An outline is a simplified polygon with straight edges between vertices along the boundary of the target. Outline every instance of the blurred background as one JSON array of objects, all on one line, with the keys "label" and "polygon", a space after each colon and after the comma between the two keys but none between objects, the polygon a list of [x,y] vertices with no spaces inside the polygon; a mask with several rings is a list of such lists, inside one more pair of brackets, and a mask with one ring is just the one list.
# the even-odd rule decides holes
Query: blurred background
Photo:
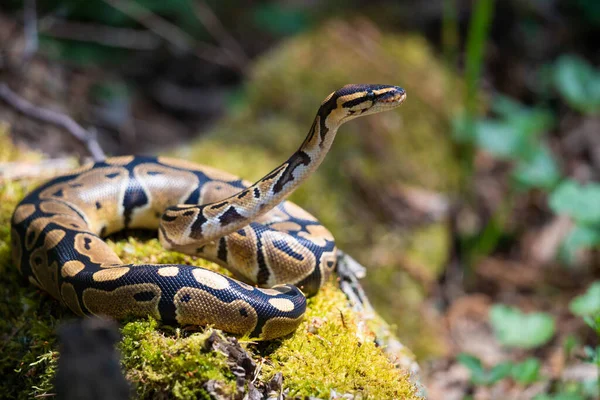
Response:
[{"label": "blurred background", "polygon": [[106,154],[167,154],[218,167],[250,180],[257,179],[287,158],[302,141],[323,98],[346,83],[383,83],[404,86],[409,98],[397,111],[357,120],[343,127],[330,154],[317,173],[291,197],[316,216],[334,233],[340,247],[369,269],[364,284],[375,307],[395,329],[399,339],[417,355],[430,399],[588,399],[599,398],[600,332],[600,74],[600,3],[596,0],[514,0],[348,1],[112,0],[3,0],[0,6],[0,83],[4,84],[0,106],[0,130],[19,146],[44,152],[49,170],[68,167],[74,156],[82,160],[90,157],[90,146],[62,128],[18,111],[19,98],[74,119],[92,135]]}]

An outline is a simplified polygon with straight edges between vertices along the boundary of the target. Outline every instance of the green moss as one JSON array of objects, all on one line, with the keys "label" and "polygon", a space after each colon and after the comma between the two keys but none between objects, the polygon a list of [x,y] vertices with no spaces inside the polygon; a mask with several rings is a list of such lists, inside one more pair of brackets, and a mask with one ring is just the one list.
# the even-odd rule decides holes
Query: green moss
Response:
[{"label": "green moss", "polygon": [[224,395],[228,396],[235,392],[235,378],[229,369],[226,362],[226,356],[218,352],[206,350],[204,346],[207,338],[212,331],[208,329],[201,333],[196,333],[186,336],[178,329],[165,332],[157,331],[158,323],[151,319],[146,321],[137,321],[126,323],[122,329],[123,339],[120,346],[123,356],[123,364],[126,369],[126,377],[135,384],[139,398],[153,398],[160,397],[182,399],[210,398],[208,392],[203,388],[203,384],[211,379],[220,383]]},{"label": "green moss", "polygon": [[272,345],[273,350],[267,348],[268,359],[263,368],[264,374],[267,379],[278,372],[282,372],[284,377],[284,387],[290,389],[290,396],[314,396],[328,399],[332,390],[340,394],[353,394],[366,399],[417,399],[415,386],[411,383],[406,372],[395,368],[381,350],[374,343],[372,334],[365,326],[359,327],[354,313],[347,305],[346,299],[333,282],[329,282],[317,295],[310,299],[305,320],[294,335]]},{"label": "green moss", "polygon": [[32,186],[16,182],[5,182],[0,185],[0,299],[0,368],[0,393],[7,398],[31,398],[37,395],[50,392],[52,388],[52,381],[57,365],[56,341],[54,332],[59,319],[63,314],[60,305],[39,292],[19,275],[10,258],[10,218],[17,203]]}]

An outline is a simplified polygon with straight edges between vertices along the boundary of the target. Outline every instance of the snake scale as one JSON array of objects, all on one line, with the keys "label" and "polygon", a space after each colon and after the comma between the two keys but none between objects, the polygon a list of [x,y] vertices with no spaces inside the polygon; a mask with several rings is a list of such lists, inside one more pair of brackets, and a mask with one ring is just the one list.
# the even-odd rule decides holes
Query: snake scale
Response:
[{"label": "snake scale", "polygon": [[[253,184],[222,171],[182,160],[160,157],[124,156],[109,158],[50,180],[27,195],[16,208],[12,218],[12,256],[15,264],[28,280],[60,301],[78,315],[105,315],[115,318],[151,316],[168,324],[193,325],[210,325],[228,332],[268,340],[291,333],[300,323],[306,308],[306,295],[315,294],[336,266],[336,248],[332,234],[311,215],[285,198],[315,170],[325,157],[341,124],[354,118],[396,108],[407,96],[402,88],[386,85],[347,85],[328,96],[320,106],[310,131],[298,150],[286,161]],[[211,260],[228,268],[240,281],[199,267],[187,265],[124,264],[101,237],[129,228],[157,230],[163,247]]]}]

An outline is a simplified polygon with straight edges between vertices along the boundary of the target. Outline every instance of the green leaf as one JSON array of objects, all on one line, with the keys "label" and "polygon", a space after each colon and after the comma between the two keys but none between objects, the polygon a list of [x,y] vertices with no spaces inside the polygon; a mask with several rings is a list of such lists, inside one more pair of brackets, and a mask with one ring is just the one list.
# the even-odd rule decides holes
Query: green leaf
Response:
[{"label": "green leaf", "polygon": [[570,311],[574,314],[580,316],[588,316],[595,315],[600,313],[600,281],[596,281],[590,285],[587,291],[582,295],[578,296],[572,300],[569,306]]},{"label": "green leaf", "polygon": [[594,348],[590,346],[585,346],[584,348],[584,352],[586,356],[586,362],[594,364],[600,364],[600,346],[598,346]]},{"label": "green leaf", "polygon": [[464,366],[470,370],[471,374],[471,381],[475,384],[485,384],[485,378],[486,372],[482,365],[481,361],[476,357],[466,353],[460,353],[457,357],[457,361],[464,365]]},{"label": "green leaf", "polygon": [[600,335],[600,314],[597,314],[593,316],[585,316],[583,317],[584,321],[591,329],[595,330],[599,337]]},{"label": "green leaf", "polygon": [[524,144],[524,135],[512,125],[504,122],[499,122],[491,120],[484,120],[475,123],[475,138],[477,146],[484,149],[490,153],[496,156],[510,159],[520,152]]},{"label": "green leaf", "polygon": [[506,96],[499,95],[494,98],[492,105],[492,110],[503,120],[514,126],[519,131],[526,136],[534,136],[551,128],[555,122],[553,115],[550,111],[538,107],[530,108]]},{"label": "green leaf", "polygon": [[498,340],[505,346],[529,349],[538,347],[548,342],[554,334],[555,330],[555,325],[554,320],[551,315],[542,312],[525,314],[516,308],[499,304],[494,304],[490,310],[490,322]]},{"label": "green leaf", "polygon": [[554,84],[561,95],[570,106],[583,113],[590,114],[594,114],[600,111],[600,73],[584,60],[578,57],[570,55],[563,55],[556,62],[554,74]]},{"label": "green leaf", "polygon": [[523,111],[524,106],[520,103],[507,96],[501,95],[495,95],[491,107],[492,111],[493,111],[501,117],[509,119],[513,116],[517,115]]},{"label": "green leaf", "polygon": [[502,96],[497,96],[491,108],[502,118],[491,120],[493,119],[479,120],[474,125],[474,138],[478,146],[495,155],[506,159],[531,160],[535,157],[539,157],[540,145],[537,139],[539,135],[553,126],[554,120],[552,114],[545,110],[528,108],[509,98]]},{"label": "green leaf", "polygon": [[474,372],[483,372],[484,370],[482,365],[481,360],[476,357],[466,353],[461,353],[457,355],[457,361],[461,363],[471,371]]},{"label": "green leaf", "polygon": [[549,198],[549,204],[554,212],[567,215],[579,222],[586,224],[600,224],[600,185],[595,183],[590,183],[584,186],[573,180],[567,179],[560,184],[551,194]]},{"label": "green leaf", "polygon": [[531,384],[535,382],[539,379],[539,372],[541,365],[537,358],[528,358],[528,359],[520,363],[514,365],[511,371],[511,375],[516,382],[523,385],[527,385]]},{"label": "green leaf", "polygon": [[487,384],[490,385],[496,383],[509,375],[513,367],[512,363],[508,362],[504,362],[497,365],[492,368],[487,375]]},{"label": "green leaf", "polygon": [[555,122],[553,115],[547,110],[535,108],[531,109],[523,106],[520,112],[507,117],[506,121],[510,124],[526,138],[536,138],[542,133],[552,128]]},{"label": "green leaf", "polygon": [[564,240],[561,246],[560,252],[560,256],[567,264],[572,264],[576,257],[577,251],[584,248],[590,248],[600,244],[600,229],[591,226],[577,225],[570,231],[568,236]]},{"label": "green leaf", "polygon": [[477,385],[490,385],[495,383],[509,375],[512,368],[512,363],[508,362],[498,364],[488,371],[483,367],[481,362],[478,358],[466,353],[460,353],[457,357],[458,361],[470,370],[471,374],[471,381]]},{"label": "green leaf", "polygon": [[551,188],[560,180],[561,174],[557,164],[552,154],[546,146],[542,145],[535,148],[534,153],[529,160],[523,160],[518,162],[513,173],[513,177],[518,183],[526,188]]}]

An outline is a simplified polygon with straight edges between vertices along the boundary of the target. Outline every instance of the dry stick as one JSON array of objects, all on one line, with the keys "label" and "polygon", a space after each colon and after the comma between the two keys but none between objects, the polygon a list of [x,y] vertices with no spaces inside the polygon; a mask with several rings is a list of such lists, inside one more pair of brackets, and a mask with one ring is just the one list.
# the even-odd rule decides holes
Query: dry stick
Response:
[{"label": "dry stick", "polygon": [[202,0],[198,0],[193,3],[194,10],[197,17],[211,35],[236,61],[240,70],[245,70],[249,62],[249,59],[239,42],[230,34],[209,6]]},{"label": "dry stick", "polygon": [[101,161],[105,159],[105,154],[98,143],[94,134],[83,128],[67,115],[51,110],[39,107],[24,99],[14,92],[4,83],[0,83],[0,98],[13,107],[25,115],[63,128],[85,145],[90,154],[95,161]]},{"label": "dry stick", "polygon": [[136,21],[167,41],[183,50],[192,52],[199,58],[212,63],[239,70],[237,63],[231,57],[229,53],[224,51],[218,47],[207,43],[197,41],[190,35],[183,31],[175,25],[171,23],[134,2],[118,0],[103,0],[108,4],[115,8]]}]

